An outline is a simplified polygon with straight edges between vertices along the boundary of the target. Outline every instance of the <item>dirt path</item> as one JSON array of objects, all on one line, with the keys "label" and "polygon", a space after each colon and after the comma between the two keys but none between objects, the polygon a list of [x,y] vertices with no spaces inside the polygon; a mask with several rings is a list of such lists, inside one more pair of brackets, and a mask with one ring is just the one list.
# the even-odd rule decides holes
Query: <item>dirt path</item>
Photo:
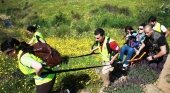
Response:
[{"label": "dirt path", "polygon": [[164,67],[160,75],[157,83],[157,87],[161,89],[164,93],[170,93],[170,53],[167,58],[166,63],[165,62]]},{"label": "dirt path", "polygon": [[146,93],[170,93],[170,54],[169,54],[164,65],[164,67],[156,83],[154,84],[150,84],[146,85],[144,90],[145,92]]}]

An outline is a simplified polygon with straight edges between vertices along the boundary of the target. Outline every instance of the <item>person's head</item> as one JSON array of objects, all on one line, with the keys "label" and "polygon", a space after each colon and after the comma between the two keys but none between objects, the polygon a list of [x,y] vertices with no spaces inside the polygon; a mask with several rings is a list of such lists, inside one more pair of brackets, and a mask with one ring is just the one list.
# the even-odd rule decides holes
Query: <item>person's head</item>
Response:
[{"label": "person's head", "polygon": [[134,28],[133,30],[132,26],[126,26],[125,29],[125,33],[128,34],[132,32],[133,32]]},{"label": "person's head", "polygon": [[27,31],[31,33],[35,33],[38,27],[38,25],[30,25],[27,27]]},{"label": "person's head", "polygon": [[16,49],[17,47],[20,43],[18,40],[13,38],[10,38],[6,40],[2,43],[1,44],[1,51],[8,55],[12,56],[16,56]]},{"label": "person's head", "polygon": [[2,43],[1,44],[1,51],[10,56],[15,57],[16,57],[17,54],[19,50],[23,50],[23,52],[27,52],[31,50],[32,49],[27,43],[18,41],[18,40],[14,38],[10,38],[6,40]]},{"label": "person's head", "polygon": [[105,31],[101,28],[97,28],[94,33],[96,40],[96,41],[103,42],[104,40],[105,35]]},{"label": "person's head", "polygon": [[153,33],[154,32],[151,25],[146,25],[144,29],[145,35],[148,37],[150,37]]},{"label": "person's head", "polygon": [[149,25],[154,26],[156,24],[157,20],[158,19],[154,16],[150,16],[148,20]]},{"label": "person's head", "polygon": [[143,33],[144,32],[144,28],[146,25],[147,24],[143,23],[139,25],[138,29],[138,33]]}]

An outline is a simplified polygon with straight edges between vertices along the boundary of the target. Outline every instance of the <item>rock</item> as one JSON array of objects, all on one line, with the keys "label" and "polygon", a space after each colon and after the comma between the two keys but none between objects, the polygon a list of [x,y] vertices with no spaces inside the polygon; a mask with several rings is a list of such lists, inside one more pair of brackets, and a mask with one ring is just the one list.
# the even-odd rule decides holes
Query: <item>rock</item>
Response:
[{"label": "rock", "polygon": [[158,88],[159,88],[165,93],[170,93],[170,53],[167,57],[167,58],[162,71],[157,82],[157,84]]},{"label": "rock", "polygon": [[149,85],[145,85],[144,92],[145,93],[165,93],[159,89],[159,88],[152,84],[147,84]]}]

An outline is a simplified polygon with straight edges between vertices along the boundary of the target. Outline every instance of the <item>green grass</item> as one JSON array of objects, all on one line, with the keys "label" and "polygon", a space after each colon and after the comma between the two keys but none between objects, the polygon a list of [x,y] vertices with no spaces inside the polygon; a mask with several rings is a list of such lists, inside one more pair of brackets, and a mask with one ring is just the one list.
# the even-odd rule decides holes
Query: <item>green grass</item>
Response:
[{"label": "green grass", "polygon": [[[166,0],[28,0],[5,0],[5,3],[0,3],[0,15],[5,14],[11,16],[11,20],[14,27],[10,28],[4,28],[2,19],[0,22],[0,42],[2,42],[5,38],[10,37],[15,37],[21,40],[29,41],[30,39],[26,32],[26,27],[31,24],[35,24],[36,23],[40,25],[40,31],[45,35],[48,40],[48,43],[54,47],[54,48],[59,49],[63,56],[77,56],[83,54],[89,53],[90,45],[94,42],[94,37],[93,33],[96,28],[101,27],[106,31],[106,35],[116,40],[121,47],[124,42],[123,38],[124,32],[124,27],[128,25],[132,25],[136,29],[138,25],[146,21],[150,15],[155,15],[162,24],[169,28],[170,24],[170,1]],[[0,60],[1,64],[0,69],[1,82],[0,87],[0,93],[9,93],[13,91],[16,93],[26,93],[35,92],[34,84],[31,78],[23,75],[18,71],[17,64],[14,60],[9,59],[1,53]],[[98,76],[95,72],[95,69],[88,69],[90,70],[73,71],[65,73],[61,73],[57,75],[56,82],[54,86],[54,90],[59,89],[65,87],[69,88],[73,88],[72,91],[76,92],[84,88],[89,88],[94,93],[98,93],[102,83]],[[68,69],[85,67],[99,65],[100,63],[100,55],[92,55],[83,57],[71,58],[64,61],[69,63],[67,64],[62,64],[60,69]],[[134,68],[136,71],[132,70],[129,75],[133,77],[138,76],[146,80],[146,82],[153,83],[152,79],[155,80],[155,76],[154,72],[146,72],[145,70]],[[127,93],[139,93],[142,91],[140,86],[138,84],[134,84],[130,86],[125,86],[115,92],[120,93],[127,91]],[[69,80],[74,81],[74,86],[69,81]],[[170,37],[167,38],[168,42],[170,43]],[[143,77],[147,75],[152,75],[149,77]],[[13,82],[13,83],[9,85],[9,82]],[[86,77],[86,79],[83,78]]]}]

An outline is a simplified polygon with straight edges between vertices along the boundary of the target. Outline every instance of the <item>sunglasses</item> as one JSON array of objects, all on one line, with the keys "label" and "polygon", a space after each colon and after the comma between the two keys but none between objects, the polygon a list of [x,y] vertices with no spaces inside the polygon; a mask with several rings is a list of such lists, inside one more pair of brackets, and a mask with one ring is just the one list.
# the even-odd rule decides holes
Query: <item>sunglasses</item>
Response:
[{"label": "sunglasses", "polygon": [[138,28],[138,30],[143,30],[143,28]]}]

